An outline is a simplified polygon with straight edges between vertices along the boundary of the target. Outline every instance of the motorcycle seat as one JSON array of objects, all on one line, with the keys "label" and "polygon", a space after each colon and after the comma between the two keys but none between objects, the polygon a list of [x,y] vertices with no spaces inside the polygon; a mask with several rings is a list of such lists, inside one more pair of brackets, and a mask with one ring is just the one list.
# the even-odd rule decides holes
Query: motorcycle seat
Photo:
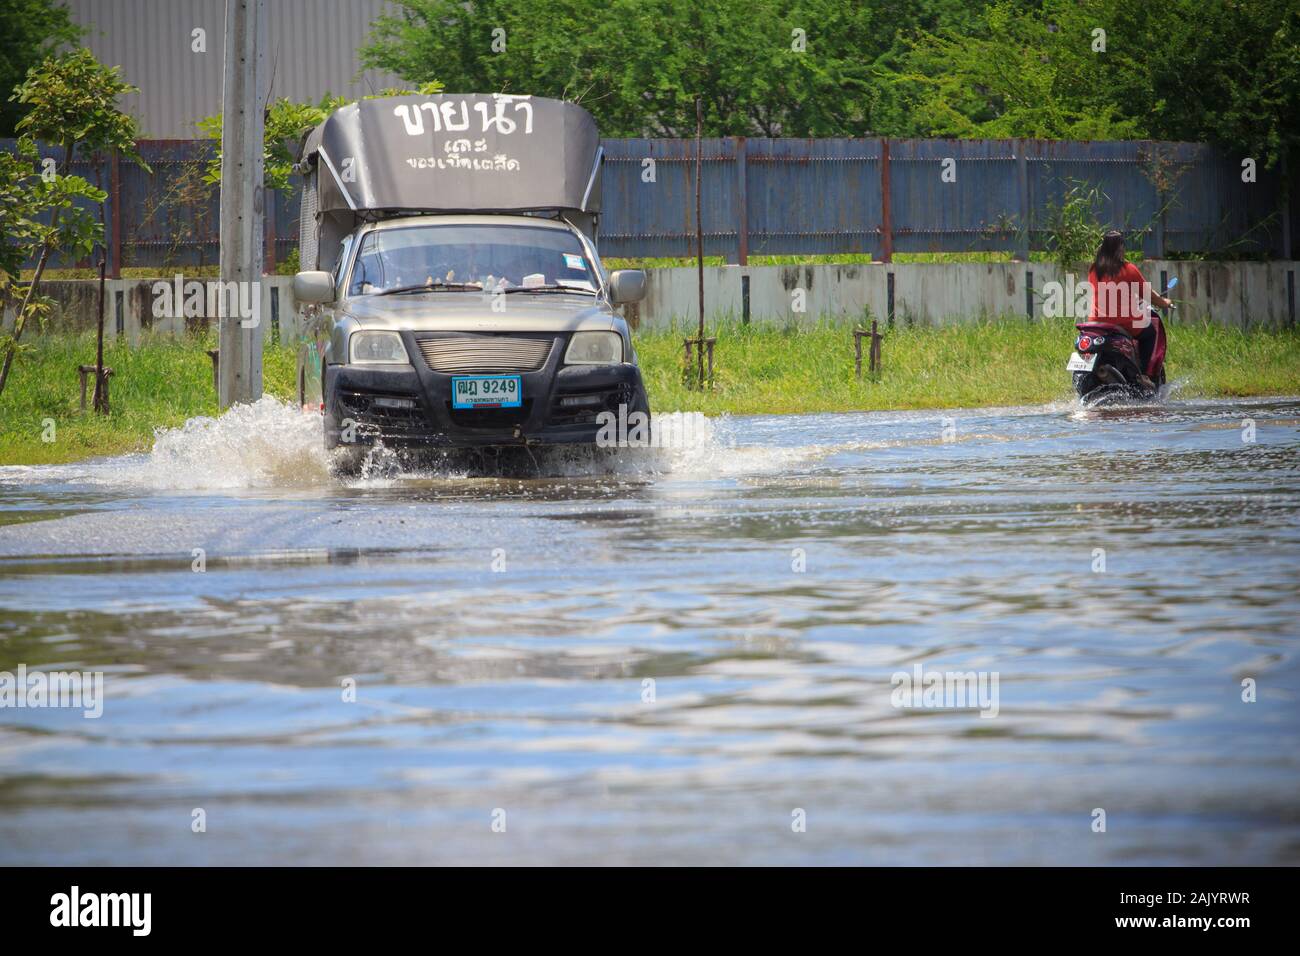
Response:
[{"label": "motorcycle seat", "polygon": [[1103,335],[1114,335],[1119,334],[1129,338],[1133,338],[1132,334],[1129,329],[1123,326],[1099,322],[1085,322],[1083,323],[1077,323],[1076,327],[1079,331]]}]

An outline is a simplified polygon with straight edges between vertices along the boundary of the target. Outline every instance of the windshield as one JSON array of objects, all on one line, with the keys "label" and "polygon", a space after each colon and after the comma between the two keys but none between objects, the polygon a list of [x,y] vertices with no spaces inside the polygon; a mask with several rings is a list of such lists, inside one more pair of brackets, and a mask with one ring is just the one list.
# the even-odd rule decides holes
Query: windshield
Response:
[{"label": "windshield", "polygon": [[351,274],[349,295],[363,295],[421,286],[467,286],[488,291],[561,286],[594,293],[595,279],[579,238],[569,230],[521,225],[425,225],[376,230],[365,235]]}]

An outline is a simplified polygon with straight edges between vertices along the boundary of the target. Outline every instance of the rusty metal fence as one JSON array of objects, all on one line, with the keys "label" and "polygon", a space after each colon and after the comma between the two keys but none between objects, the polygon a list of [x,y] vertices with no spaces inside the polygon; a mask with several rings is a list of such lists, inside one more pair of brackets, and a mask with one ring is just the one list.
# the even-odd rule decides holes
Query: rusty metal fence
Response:
[{"label": "rusty metal fence", "polygon": [[[1101,190],[1097,217],[1117,227],[1140,231],[1146,257],[1185,256],[1291,258],[1297,210],[1279,172],[1257,168],[1254,182],[1245,181],[1241,158],[1205,145],[1140,141],[773,139],[730,137],[703,140],[704,252],[743,264],[752,255],[825,255],[857,253],[888,261],[894,253],[1006,251],[1020,258],[1048,246],[1051,219],[1069,189],[1078,185]],[[82,157],[73,170],[105,188],[106,256],[112,276],[127,268],[181,269],[217,263],[218,189],[202,184],[202,172],[214,148],[207,140],[153,140],[140,143],[151,174],[132,163]],[[695,251],[693,139],[605,139],[604,207],[600,227],[602,255],[625,257],[691,256]],[[266,247],[268,272],[297,246],[298,194],[269,193]]]}]

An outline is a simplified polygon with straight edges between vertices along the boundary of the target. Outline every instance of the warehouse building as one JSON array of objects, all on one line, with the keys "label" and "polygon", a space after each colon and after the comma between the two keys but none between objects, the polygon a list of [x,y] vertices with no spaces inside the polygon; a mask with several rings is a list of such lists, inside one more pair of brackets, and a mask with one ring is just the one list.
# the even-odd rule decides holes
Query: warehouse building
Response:
[{"label": "warehouse building", "polygon": [[[194,123],[221,110],[225,0],[64,0],[75,22],[88,29],[83,42],[101,62],[121,66],[124,78],[141,90],[123,101],[123,107],[138,118],[143,137],[154,139],[190,139],[200,135]],[[267,0],[271,97],[314,102],[326,93],[358,97],[384,88],[408,85],[395,76],[376,70],[362,71],[357,51],[368,39],[371,22],[390,5],[384,0]]]}]

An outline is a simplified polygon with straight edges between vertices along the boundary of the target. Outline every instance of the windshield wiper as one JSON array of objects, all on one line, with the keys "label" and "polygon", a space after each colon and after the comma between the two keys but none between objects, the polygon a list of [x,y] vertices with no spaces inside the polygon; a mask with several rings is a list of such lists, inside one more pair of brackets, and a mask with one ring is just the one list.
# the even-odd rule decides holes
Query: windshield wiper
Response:
[{"label": "windshield wiper", "polygon": [[440,291],[482,291],[480,286],[466,283],[450,283],[439,280],[432,283],[404,286],[379,291],[369,294],[379,296],[417,292]]},{"label": "windshield wiper", "polygon": [[513,286],[500,291],[505,293],[526,292],[554,292],[559,291],[596,296],[596,291],[580,287],[557,284],[548,284],[535,286]]}]

